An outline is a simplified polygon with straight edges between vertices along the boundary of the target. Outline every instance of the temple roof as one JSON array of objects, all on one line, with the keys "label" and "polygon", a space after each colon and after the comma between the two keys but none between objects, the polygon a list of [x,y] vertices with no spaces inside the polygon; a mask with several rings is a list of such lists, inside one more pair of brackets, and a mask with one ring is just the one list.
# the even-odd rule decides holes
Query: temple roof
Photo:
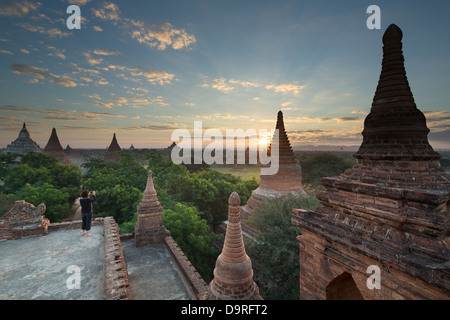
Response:
[{"label": "temple roof", "polygon": [[19,133],[18,137],[9,145],[8,145],[4,151],[6,153],[8,152],[21,154],[25,154],[29,152],[41,152],[41,150],[39,146],[36,142],[32,140],[24,122],[21,130]]}]

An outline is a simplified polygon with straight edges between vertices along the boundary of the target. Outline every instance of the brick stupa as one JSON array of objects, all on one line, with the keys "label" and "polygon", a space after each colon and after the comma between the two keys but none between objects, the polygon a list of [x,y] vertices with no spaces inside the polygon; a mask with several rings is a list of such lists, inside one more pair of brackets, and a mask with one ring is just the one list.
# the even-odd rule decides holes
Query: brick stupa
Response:
[{"label": "brick stupa", "polygon": [[209,294],[208,298],[211,300],[261,300],[259,293],[259,289],[253,278],[253,272],[251,260],[246,253],[244,245],[241,227],[240,208],[240,196],[234,191],[229,198],[228,223],[223,248],[221,253],[217,259],[214,271],[214,277],[209,286]]},{"label": "brick stupa", "polygon": [[[278,111],[276,127],[278,131],[278,136],[275,132],[269,147],[269,154],[273,144],[278,142],[279,154],[278,164],[279,168],[277,173],[273,175],[260,175],[260,184],[258,188],[253,191],[251,196],[248,200],[246,205],[241,207],[241,214],[243,222],[243,228],[245,232],[252,233],[256,232],[246,222],[255,210],[263,205],[264,201],[276,198],[290,195],[303,194],[304,192],[302,185],[302,169],[295,159],[291,145],[285,129],[282,111]],[[278,137],[278,141],[275,141],[276,137]]]},{"label": "brick stupa", "polygon": [[150,170],[148,173],[148,178],[146,188],[143,194],[143,198],[137,207],[137,223],[135,227],[135,243],[137,247],[163,242],[165,235],[165,231],[162,220],[163,208],[157,198],[157,194],[153,184],[152,173]]},{"label": "brick stupa", "polygon": [[118,143],[116,138],[116,134],[114,132],[113,137],[113,138],[110,145],[104,158],[105,161],[110,162],[114,162],[119,155],[118,152],[122,150],[121,149]]},{"label": "brick stupa", "polygon": [[59,161],[58,162],[66,164],[70,163],[69,159],[65,153],[57,135],[56,129],[54,128],[53,127],[52,132],[47,144],[44,149],[43,153],[47,155],[51,156],[57,159]]},{"label": "brick stupa", "polygon": [[14,140],[11,144],[7,145],[7,146],[3,152],[3,153],[7,153],[9,152],[19,154],[26,154],[29,152],[40,152],[42,151],[40,147],[36,142],[32,140],[30,135],[26,127],[25,121],[21,130],[16,140]]},{"label": "brick stupa", "polygon": [[[439,168],[439,156],[428,142],[426,120],[422,113],[416,106],[406,77],[402,47],[402,31],[395,25],[390,25],[383,36],[383,56],[382,69],[371,110],[364,123],[363,140],[359,151],[354,155],[359,164],[337,177],[322,178],[321,183],[326,189],[316,194],[322,206],[313,211],[293,209],[292,221],[300,230],[300,299],[450,299],[450,239],[448,230],[449,220],[450,176]],[[379,267],[379,288],[375,287],[376,277],[371,266]]]}]

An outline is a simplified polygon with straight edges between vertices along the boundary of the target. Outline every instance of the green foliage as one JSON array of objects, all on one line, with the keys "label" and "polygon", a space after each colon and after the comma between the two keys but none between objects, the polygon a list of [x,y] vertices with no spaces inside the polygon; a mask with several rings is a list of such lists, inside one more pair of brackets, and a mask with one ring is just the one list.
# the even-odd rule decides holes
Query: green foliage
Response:
[{"label": "green foliage", "polygon": [[23,156],[20,162],[23,164],[27,164],[31,167],[36,169],[42,167],[44,167],[49,169],[53,167],[58,163],[57,159],[51,156],[42,153],[36,152],[30,152]]},{"label": "green foliage", "polygon": [[122,152],[114,164],[98,159],[91,159],[82,166],[88,169],[83,181],[83,188],[87,190],[95,190],[97,198],[93,206],[95,216],[113,216],[119,225],[123,225],[128,231],[133,225],[133,219],[135,215],[137,206],[142,198],[143,190],[145,189],[147,178],[147,171],[143,166],[136,162],[133,156]]},{"label": "green foliage", "polygon": [[213,242],[218,240],[218,236],[210,232],[206,221],[200,217],[199,212],[196,207],[191,207],[181,203],[176,203],[173,209],[165,209],[163,213],[163,223],[170,231],[172,236],[178,245],[207,283],[212,279],[212,273],[219,250],[213,246]]},{"label": "green foliage", "polygon": [[36,206],[42,203],[46,204],[46,209],[45,216],[52,222],[60,222],[70,208],[71,204],[67,202],[68,194],[56,188],[52,184],[44,183],[36,186],[31,186],[30,184],[26,184],[23,188],[18,191],[17,196],[21,199]]},{"label": "green foliage", "polygon": [[7,212],[13,207],[15,201],[20,200],[13,194],[5,194],[1,192],[0,193],[0,217]]},{"label": "green foliage", "polygon": [[252,191],[257,188],[259,184],[253,179],[249,181],[242,181],[241,178],[209,169],[198,172],[189,172],[184,165],[175,165],[172,161],[168,160],[164,161],[160,154],[151,154],[149,158],[149,166],[153,173],[154,180],[157,184],[159,188],[164,190],[174,199],[179,202],[188,203],[195,206],[199,209],[200,215],[210,224],[214,227],[218,225],[227,218],[228,197],[234,191],[238,192],[242,200],[242,204],[245,204]]},{"label": "green foliage", "polygon": [[257,263],[259,269],[255,272],[261,295],[266,299],[273,300],[299,300],[299,258],[298,241],[296,238],[299,234],[298,228],[291,223],[292,208],[301,208],[307,210],[315,209],[319,204],[315,196],[304,196],[293,196],[266,201],[262,207],[255,210],[254,214],[250,217],[249,222],[258,232],[256,236],[257,242],[252,242],[246,243],[246,248],[249,256]]},{"label": "green foliage", "polygon": [[44,154],[31,152],[24,156],[20,161],[7,171],[4,179],[5,189],[8,193],[16,193],[27,184],[34,186],[40,184],[47,183],[62,191],[68,195],[67,202],[72,204],[79,194],[79,189],[81,181],[81,170],[76,165],[70,164],[59,164],[55,158]]},{"label": "green foliage", "polygon": [[313,188],[316,188],[320,186],[320,177],[336,176],[342,173],[347,169],[352,168],[356,164],[355,161],[350,160],[338,155],[330,153],[321,153],[319,154],[315,154],[311,156],[306,158],[300,159],[300,164],[302,168],[302,181],[304,185],[309,185]]},{"label": "green foliage", "polygon": [[13,165],[17,164],[17,159],[19,156],[18,154],[14,154],[10,152],[6,153],[8,154],[0,154],[0,180],[4,179],[8,171]]}]

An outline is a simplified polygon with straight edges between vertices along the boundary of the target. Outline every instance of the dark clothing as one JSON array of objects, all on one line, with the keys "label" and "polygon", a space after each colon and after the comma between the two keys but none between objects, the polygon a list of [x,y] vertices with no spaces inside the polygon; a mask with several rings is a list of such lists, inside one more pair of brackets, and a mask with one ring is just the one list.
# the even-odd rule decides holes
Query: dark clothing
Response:
[{"label": "dark clothing", "polygon": [[93,198],[81,198],[80,201],[82,216],[82,230],[87,230],[88,232],[91,228],[92,212],[92,202],[96,201],[96,197],[97,196],[93,195]]},{"label": "dark clothing", "polygon": [[89,212],[85,213],[82,213],[82,230],[86,230],[89,231],[91,229],[92,213],[93,212]]},{"label": "dark clothing", "polygon": [[92,201],[93,203],[96,199],[96,197],[97,196],[93,195],[93,198],[80,198],[81,212],[84,213],[91,212],[92,214]]}]

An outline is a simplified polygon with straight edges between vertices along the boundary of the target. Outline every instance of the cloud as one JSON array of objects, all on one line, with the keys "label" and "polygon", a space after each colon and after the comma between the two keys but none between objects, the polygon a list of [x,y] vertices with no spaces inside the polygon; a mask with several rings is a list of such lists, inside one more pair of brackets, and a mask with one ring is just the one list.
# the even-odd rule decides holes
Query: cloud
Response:
[{"label": "cloud", "polygon": [[234,84],[238,84],[242,86],[243,87],[260,87],[261,85],[257,83],[246,81],[242,81],[230,79],[229,82],[230,83]]},{"label": "cloud", "polygon": [[98,32],[103,32],[103,29],[102,28],[98,26],[94,26],[93,29]]},{"label": "cloud", "polygon": [[7,50],[0,50],[0,53],[9,54],[9,55],[13,55],[13,53],[11,51]]},{"label": "cloud", "polygon": [[125,128],[122,129],[126,130],[140,130],[159,131],[170,131],[183,127],[178,124],[174,122],[166,122],[165,124],[157,125],[138,126],[134,126]]},{"label": "cloud", "polygon": [[29,107],[19,107],[11,105],[7,105],[5,106],[0,106],[0,110],[3,111],[10,111],[22,113],[23,112],[29,113],[27,112],[33,112],[33,110]]},{"label": "cloud", "polygon": [[355,110],[350,113],[355,114],[367,115],[368,113],[362,110]]},{"label": "cloud", "polygon": [[196,42],[195,36],[187,33],[184,29],[175,29],[170,23],[166,23],[158,27],[145,27],[143,22],[137,22],[133,20],[129,20],[132,24],[133,27],[139,28],[131,32],[131,37],[137,40],[139,43],[144,44],[152,48],[155,47],[159,50],[164,50],[170,47],[175,50],[179,50],[188,47]]},{"label": "cloud", "polygon": [[80,6],[85,5],[91,1],[92,0],[67,0],[68,3],[71,4]]},{"label": "cloud", "polygon": [[26,15],[33,11],[36,11],[42,4],[39,2],[33,3],[29,1],[15,1],[8,4],[4,4],[0,5],[0,16],[3,16],[18,17]]},{"label": "cloud", "polygon": [[212,84],[210,86],[213,88],[225,93],[233,91],[235,88],[231,86],[226,83],[226,79],[222,78],[216,78],[218,79],[214,79]]},{"label": "cloud", "polygon": [[49,53],[48,56],[54,56],[59,58],[63,60],[66,60],[66,56],[62,53],[66,51],[64,50],[59,50],[56,48],[51,46],[47,46],[47,48],[54,52]]},{"label": "cloud", "polygon": [[56,28],[50,28],[38,26],[33,26],[28,24],[20,23],[19,26],[31,32],[36,32],[49,36],[50,38],[54,38],[58,37],[61,38],[69,36],[71,36],[71,32],[64,32]]},{"label": "cloud", "polygon": [[304,122],[326,122],[330,121],[341,122],[351,122],[362,121],[364,120],[358,117],[320,117],[306,116],[304,117],[284,117],[284,121],[287,122],[295,123]]},{"label": "cloud", "polygon": [[118,21],[119,19],[120,12],[119,8],[116,4],[112,3],[107,3],[107,2],[103,4],[103,6],[97,9],[93,8],[92,9],[93,14],[97,17],[103,20],[107,20]]},{"label": "cloud", "polygon": [[103,62],[103,58],[101,58],[95,59],[91,57],[90,53],[86,52],[81,53],[86,57],[88,63],[92,66],[97,65]]},{"label": "cloud", "polygon": [[171,74],[164,71],[156,70],[146,70],[143,75],[147,78],[147,81],[154,84],[154,83],[158,83],[161,85],[168,84],[172,83],[171,82],[174,78],[174,74]]},{"label": "cloud", "polygon": [[286,83],[278,85],[274,84],[269,84],[264,87],[268,90],[272,90],[276,92],[279,92],[284,94],[293,93],[296,95],[304,88],[304,86],[298,85],[295,82],[291,83]]},{"label": "cloud", "polygon": [[67,87],[76,87],[77,85],[75,82],[65,77],[58,76],[51,73],[46,72],[45,69],[40,68],[22,64],[14,64],[10,66],[10,67],[14,73],[18,74],[22,74],[31,75],[35,77],[34,79],[37,80],[47,79],[53,82],[53,81],[60,85]]},{"label": "cloud", "polygon": [[116,55],[120,55],[122,54],[118,51],[108,51],[99,49],[95,49],[93,52],[94,54],[98,55],[107,56]]}]

